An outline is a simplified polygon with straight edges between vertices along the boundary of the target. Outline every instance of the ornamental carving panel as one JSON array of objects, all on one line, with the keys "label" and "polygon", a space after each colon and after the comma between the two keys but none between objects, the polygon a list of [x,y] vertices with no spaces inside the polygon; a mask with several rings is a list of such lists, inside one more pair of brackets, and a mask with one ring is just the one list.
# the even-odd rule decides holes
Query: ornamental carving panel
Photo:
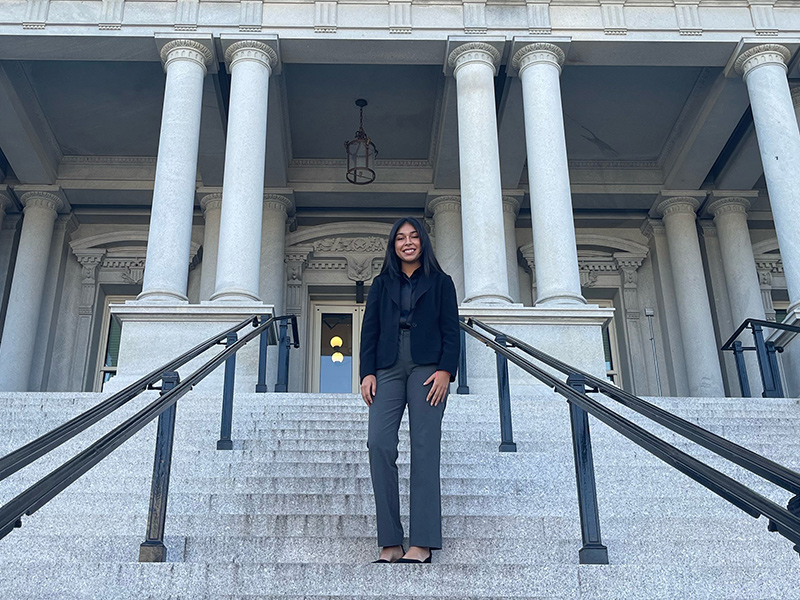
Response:
[{"label": "ornamental carving panel", "polygon": [[314,252],[341,253],[385,253],[387,240],[376,236],[369,237],[349,238],[329,238],[317,241],[313,243]]}]

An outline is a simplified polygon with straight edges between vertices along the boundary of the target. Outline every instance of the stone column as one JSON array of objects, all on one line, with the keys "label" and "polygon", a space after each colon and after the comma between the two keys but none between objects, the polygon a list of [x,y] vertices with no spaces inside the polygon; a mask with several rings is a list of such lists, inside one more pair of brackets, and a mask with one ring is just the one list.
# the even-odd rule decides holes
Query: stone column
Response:
[{"label": "stone column", "polygon": [[47,192],[31,192],[24,193],[21,199],[24,206],[24,216],[2,338],[0,342],[0,391],[28,391],[29,381],[44,289],[51,243],[56,216],[63,203],[57,195]]},{"label": "stone column", "polygon": [[[720,245],[720,250],[734,328],[738,327],[747,318],[766,320],[766,316],[747,221],[747,211],[751,205],[747,196],[757,197],[757,192],[745,192],[735,196],[728,192],[714,192],[707,211],[713,214]],[[760,397],[761,385],[757,356],[752,352],[746,352],[745,357],[752,395]],[[745,345],[751,345],[751,340],[746,340]],[[734,331],[730,331],[725,338]]]},{"label": "stone column", "polygon": [[224,54],[231,74],[231,87],[224,174],[222,207],[215,293],[211,296],[213,301],[244,302],[259,301],[259,290],[264,182],[267,124],[268,87],[271,73],[278,60],[276,53],[264,43],[255,41],[240,41],[231,45]]},{"label": "stone column", "polygon": [[464,300],[464,273],[463,250],[463,238],[461,212],[461,201],[459,196],[439,196],[431,199],[428,204],[428,211],[433,215],[436,257],[445,272],[453,279],[459,303]]},{"label": "stone column", "polygon": [[659,203],[656,209],[663,217],[667,238],[689,386],[689,395],[697,397],[721,397],[725,395],[712,320],[696,225],[696,211],[700,203],[698,199],[690,196],[672,197],[665,195],[666,199]]},{"label": "stone column", "polygon": [[212,57],[211,51],[198,42],[189,40],[175,40],[166,44],[160,52],[166,73],[166,82],[147,250],[147,257],[140,300],[172,303],[189,301],[186,297],[197,167],[203,87],[206,68]]},{"label": "stone column", "polygon": [[736,68],[743,76],[748,90],[764,172],[770,199],[770,203],[784,267],[790,303],[789,312],[800,307],[800,237],[797,233],[800,222],[800,187],[798,183],[797,167],[800,163],[800,133],[787,77],[787,63],[791,54],[786,47],[775,44],[763,44],[745,52],[736,60]]},{"label": "stone column", "polygon": [[512,196],[503,196],[504,237],[505,241],[507,274],[509,293],[512,300],[516,303],[520,303],[520,294],[519,275],[517,261],[517,248],[515,226],[520,207],[520,200]]},{"label": "stone column", "polygon": [[259,292],[261,299],[264,303],[273,305],[276,314],[284,314],[284,293],[286,282],[285,246],[287,218],[294,208],[291,199],[281,195],[268,193],[263,196],[262,235],[260,285]]},{"label": "stone column", "polygon": [[448,59],[449,65],[454,68],[457,90],[458,126],[464,263],[464,304],[489,305],[506,305],[511,302],[508,291],[504,237],[502,198],[494,81],[497,66],[500,60],[500,52],[491,45],[477,42],[464,44],[453,50]]},{"label": "stone column", "polygon": [[557,46],[545,43],[535,43],[523,47],[513,57],[513,65],[518,68],[522,86],[534,251],[537,258],[538,305],[556,304],[567,305],[586,304],[581,291],[571,196],[560,87],[560,75],[565,56],[563,51]]},{"label": "stone column", "polygon": [[203,254],[201,266],[200,301],[206,301],[210,299],[215,289],[217,261],[219,244],[220,222],[222,199],[222,193],[212,193],[203,197],[200,202],[204,217],[205,223],[203,242]]}]

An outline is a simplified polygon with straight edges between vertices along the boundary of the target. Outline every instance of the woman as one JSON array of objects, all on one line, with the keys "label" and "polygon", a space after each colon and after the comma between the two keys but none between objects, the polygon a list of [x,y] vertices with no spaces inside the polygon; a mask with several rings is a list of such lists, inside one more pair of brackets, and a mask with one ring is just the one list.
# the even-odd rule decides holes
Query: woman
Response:
[{"label": "woman", "polygon": [[[362,328],[360,359],[361,394],[369,409],[368,446],[377,517],[378,543],[382,548],[378,562],[429,563],[432,551],[441,548],[441,507],[439,478],[441,423],[450,382],[455,379],[460,346],[456,292],[451,278],[443,272],[435,257],[430,240],[424,228],[416,218],[407,217],[395,222],[390,234],[382,271],[374,280],[369,293]],[[402,542],[404,534],[400,520],[397,460],[398,452],[398,429],[407,404],[411,442],[410,513],[409,551],[404,553]]]}]

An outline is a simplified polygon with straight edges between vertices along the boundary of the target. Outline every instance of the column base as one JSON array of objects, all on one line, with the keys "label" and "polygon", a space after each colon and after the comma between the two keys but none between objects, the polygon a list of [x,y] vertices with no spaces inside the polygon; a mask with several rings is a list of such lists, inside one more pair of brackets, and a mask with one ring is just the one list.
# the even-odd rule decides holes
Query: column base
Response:
[{"label": "column base", "polygon": [[210,302],[215,303],[246,304],[260,303],[261,301],[259,297],[246,290],[231,289],[215,293],[210,297]]},{"label": "column base", "polygon": [[187,296],[163,290],[151,290],[153,291],[143,292],[138,295],[135,302],[153,304],[188,304],[188,298]]},{"label": "column base", "polygon": [[[270,305],[257,303],[230,305],[223,303],[183,304],[155,304],[136,301],[110,305],[111,314],[122,323],[122,327],[117,374],[104,387],[104,391],[114,392],[119,390],[215,334],[224,330],[252,315],[271,315],[274,308]],[[259,344],[255,338],[237,353],[235,389],[246,393],[254,392],[257,379]],[[221,395],[224,376],[224,362],[194,389]],[[209,350],[180,368],[179,373],[183,380],[224,348],[222,344]],[[239,333],[240,338],[253,328],[248,324]]]},{"label": "column base", "polygon": [[482,295],[472,296],[465,298],[462,304],[466,306],[489,306],[504,307],[515,306],[522,307],[522,304],[514,304],[512,299],[510,296],[495,294]]},{"label": "column base", "polygon": [[[614,309],[588,305],[574,307],[523,307],[519,305],[503,308],[462,305],[458,310],[461,316],[480,320],[490,326],[520,339],[560,360],[598,377],[605,378],[606,371],[602,340],[602,327],[613,317]],[[468,383],[471,394],[497,394],[497,380],[495,352],[467,334],[467,365]],[[512,395],[528,392],[538,392],[548,388],[536,378],[509,362],[509,376]],[[567,375],[546,368],[560,380],[566,381]],[[541,363],[531,361],[538,366],[543,367]]]},{"label": "column base", "polygon": [[558,307],[562,306],[567,307],[578,307],[587,305],[587,301],[583,296],[570,294],[564,294],[562,295],[556,295],[537,299],[535,306],[540,307]]}]

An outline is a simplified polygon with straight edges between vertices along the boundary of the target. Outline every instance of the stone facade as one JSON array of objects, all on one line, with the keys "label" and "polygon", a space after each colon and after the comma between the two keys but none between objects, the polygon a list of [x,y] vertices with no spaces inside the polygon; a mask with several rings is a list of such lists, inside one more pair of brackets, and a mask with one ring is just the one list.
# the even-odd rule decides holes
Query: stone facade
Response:
[{"label": "stone facade", "polygon": [[[314,301],[356,305],[357,289],[366,290],[380,269],[391,222],[407,213],[425,220],[442,265],[455,281],[462,314],[479,317],[600,375],[608,361],[624,389],[647,395],[712,396],[739,394],[734,364],[718,348],[745,317],[798,320],[800,303],[800,198],[795,165],[800,162],[800,60],[800,9],[795,2],[596,2],[344,2],[11,0],[0,15],[0,324],[0,390],[97,390],[108,328],[108,300],[130,301],[113,310],[123,325],[117,386],[185,344],[247,312],[298,314],[303,349],[293,354],[290,390],[309,390]],[[364,126],[379,149],[375,182],[363,187],[346,183],[344,145],[358,125],[354,99],[365,97]],[[478,390],[494,386],[489,352],[470,343],[470,373]],[[788,373],[800,357],[787,336],[777,336]],[[748,360],[754,393],[758,393],[757,364]],[[788,377],[789,393],[800,394],[800,382]],[[158,345],[155,335],[171,335],[177,342]]]}]

